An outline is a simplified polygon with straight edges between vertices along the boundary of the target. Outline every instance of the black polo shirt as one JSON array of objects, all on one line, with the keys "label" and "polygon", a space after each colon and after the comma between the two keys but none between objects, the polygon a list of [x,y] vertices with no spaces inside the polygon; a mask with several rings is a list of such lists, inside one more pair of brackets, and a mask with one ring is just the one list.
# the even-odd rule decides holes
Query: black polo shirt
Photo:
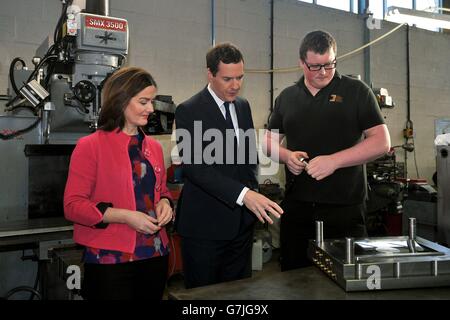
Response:
[{"label": "black polo shirt", "polygon": [[[320,90],[316,96],[312,96],[304,83],[304,76],[294,85],[284,89],[276,99],[274,110],[269,121],[269,130],[277,130],[287,138],[287,148],[292,151],[306,151],[311,159],[321,155],[329,155],[351,147],[360,142],[365,130],[384,123],[376,98],[370,88],[361,81],[340,75],[337,71],[335,76],[328,86]],[[363,201],[365,194],[365,180],[363,166],[361,165],[336,170],[334,174],[321,181],[316,181],[305,172],[295,178],[286,167],[286,180],[289,191],[288,196],[302,201],[341,204],[357,204]],[[288,185],[293,182],[292,188]]]}]

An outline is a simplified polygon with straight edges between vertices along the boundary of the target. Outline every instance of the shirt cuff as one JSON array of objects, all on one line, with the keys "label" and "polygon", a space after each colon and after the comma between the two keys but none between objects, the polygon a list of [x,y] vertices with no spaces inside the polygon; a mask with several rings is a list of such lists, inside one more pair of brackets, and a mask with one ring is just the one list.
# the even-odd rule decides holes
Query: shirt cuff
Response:
[{"label": "shirt cuff", "polygon": [[[96,205],[96,208],[100,211],[103,216],[104,214],[108,208],[113,207],[113,204],[111,203],[107,203],[101,202]],[[108,227],[109,223],[104,223],[103,221],[93,226],[93,228],[98,229],[105,229]]]},{"label": "shirt cuff", "polygon": [[243,200],[246,194],[250,189],[248,187],[244,187],[239,196],[236,202],[239,206],[243,206],[244,205]]}]

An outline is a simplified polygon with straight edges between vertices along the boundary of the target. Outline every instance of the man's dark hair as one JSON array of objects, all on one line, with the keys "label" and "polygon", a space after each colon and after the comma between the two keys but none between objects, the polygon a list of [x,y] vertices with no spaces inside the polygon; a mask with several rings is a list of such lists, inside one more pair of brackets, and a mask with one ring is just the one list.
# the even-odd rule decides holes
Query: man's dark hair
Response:
[{"label": "man's dark hair", "polygon": [[148,72],[141,68],[133,67],[125,67],[114,72],[106,81],[102,91],[102,104],[98,122],[99,128],[105,131],[112,131],[117,128],[123,129],[125,122],[125,117],[124,112],[131,99],[144,89],[150,86],[157,87],[155,80]]},{"label": "man's dark hair", "polygon": [[335,40],[331,34],[325,31],[319,31],[314,31],[307,34],[302,41],[299,52],[301,61],[305,61],[307,56],[307,52],[311,51],[317,54],[321,54],[322,55],[326,53],[332,48],[337,55],[337,45]]},{"label": "man's dark hair", "polygon": [[206,58],[207,67],[214,77],[218,71],[218,67],[221,62],[225,64],[229,64],[231,63],[236,64],[244,60],[242,54],[238,48],[234,45],[230,43],[225,43],[221,44],[218,44],[208,51]]}]

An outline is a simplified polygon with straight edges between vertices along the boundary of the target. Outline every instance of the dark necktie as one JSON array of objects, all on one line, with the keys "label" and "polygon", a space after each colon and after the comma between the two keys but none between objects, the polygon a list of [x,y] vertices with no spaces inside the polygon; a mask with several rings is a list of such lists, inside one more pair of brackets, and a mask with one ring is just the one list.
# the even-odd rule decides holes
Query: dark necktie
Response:
[{"label": "dark necktie", "polygon": [[[230,154],[234,156],[229,160],[233,161],[231,163],[237,163],[238,151],[238,144],[237,139],[232,120],[230,110],[230,102],[224,102],[225,111],[225,116],[226,126],[227,130],[232,129],[232,136],[227,135],[227,139],[231,138],[232,137],[232,140],[226,140],[228,141],[226,145],[227,147],[225,154],[227,155],[227,160]],[[228,159],[226,163],[230,163]],[[230,149],[230,146],[232,146],[232,149]]]},{"label": "dark necktie", "polygon": [[230,102],[224,102],[225,112],[225,118],[227,126],[227,129],[233,129],[234,131],[234,126],[232,120],[230,110]]}]

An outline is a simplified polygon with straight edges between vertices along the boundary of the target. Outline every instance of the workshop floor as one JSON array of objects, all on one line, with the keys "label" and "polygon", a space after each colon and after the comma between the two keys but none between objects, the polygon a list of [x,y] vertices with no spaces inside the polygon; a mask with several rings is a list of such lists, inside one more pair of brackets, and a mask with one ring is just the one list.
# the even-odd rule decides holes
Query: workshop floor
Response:
[{"label": "workshop floor", "polygon": [[[262,270],[258,271],[254,270],[252,274],[252,278],[270,277],[272,274],[280,272],[280,269],[278,261],[279,253],[276,249],[272,251],[272,257],[270,261],[264,264]],[[184,282],[182,274],[176,274],[171,277],[168,281],[167,287],[164,295],[163,300],[168,300],[168,291],[176,291],[185,289]]]}]

